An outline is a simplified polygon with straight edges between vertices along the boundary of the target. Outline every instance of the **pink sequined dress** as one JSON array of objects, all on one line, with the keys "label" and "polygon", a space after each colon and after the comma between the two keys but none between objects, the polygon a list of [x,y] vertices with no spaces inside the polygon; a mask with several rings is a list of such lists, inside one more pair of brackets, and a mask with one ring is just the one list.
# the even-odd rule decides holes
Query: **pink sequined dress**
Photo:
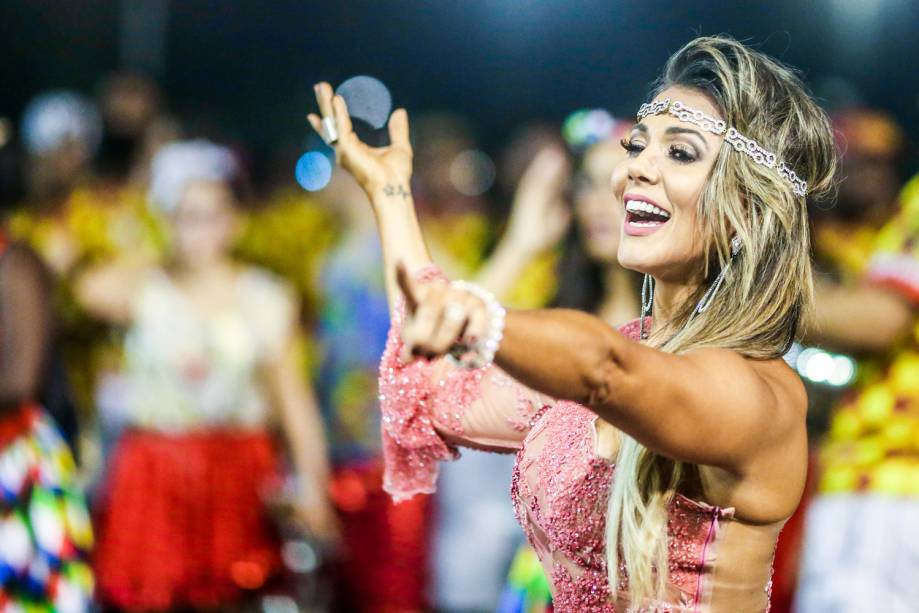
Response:
[{"label": "pink sequined dress", "polygon": [[[612,601],[608,584],[605,550],[605,512],[615,466],[596,452],[596,414],[575,402],[555,400],[520,384],[493,365],[476,370],[459,370],[444,360],[406,364],[400,361],[402,314],[396,313],[381,363],[380,392],[385,469],[384,488],[397,500],[434,491],[439,462],[457,457],[457,445],[517,454],[511,494],[518,519],[552,583],[554,610],[560,613],[605,613],[650,610],[629,600],[625,583],[621,583],[616,603]],[[768,611],[772,561],[777,536],[784,522],[754,525],[735,519],[733,509],[716,507],[678,494],[669,507],[670,589],[667,606],[654,609],[661,612],[739,613]],[[637,339],[637,321],[620,328],[621,333]],[[422,276],[437,277],[439,272],[428,268]]]}]

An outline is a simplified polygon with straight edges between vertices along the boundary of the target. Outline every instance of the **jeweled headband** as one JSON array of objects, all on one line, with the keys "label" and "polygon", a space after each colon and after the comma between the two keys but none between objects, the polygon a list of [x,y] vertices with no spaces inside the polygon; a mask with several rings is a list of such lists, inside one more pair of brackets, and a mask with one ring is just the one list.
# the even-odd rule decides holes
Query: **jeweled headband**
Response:
[{"label": "jeweled headband", "polygon": [[756,163],[776,170],[781,177],[791,184],[794,194],[801,196],[806,196],[807,190],[807,182],[799,177],[784,161],[777,163],[777,155],[765,149],[753,139],[740,134],[734,127],[727,127],[726,122],[708,115],[698,110],[688,107],[679,101],[671,101],[669,97],[661,101],[643,104],[639,109],[637,116],[638,121],[649,115],[655,115],[666,112],[682,121],[691,123],[708,132],[718,135],[723,135],[726,142],[733,146],[736,151],[745,153]]}]

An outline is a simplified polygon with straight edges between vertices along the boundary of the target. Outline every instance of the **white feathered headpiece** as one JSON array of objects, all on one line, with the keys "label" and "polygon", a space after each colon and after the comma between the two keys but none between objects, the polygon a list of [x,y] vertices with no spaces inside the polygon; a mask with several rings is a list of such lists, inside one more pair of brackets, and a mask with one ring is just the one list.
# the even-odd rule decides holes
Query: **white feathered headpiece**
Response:
[{"label": "white feathered headpiece", "polygon": [[189,183],[195,181],[209,181],[228,182],[233,181],[239,170],[238,164],[230,149],[199,138],[199,140],[181,141],[166,145],[159,150],[152,161],[151,178],[148,199],[166,214],[174,211]]}]

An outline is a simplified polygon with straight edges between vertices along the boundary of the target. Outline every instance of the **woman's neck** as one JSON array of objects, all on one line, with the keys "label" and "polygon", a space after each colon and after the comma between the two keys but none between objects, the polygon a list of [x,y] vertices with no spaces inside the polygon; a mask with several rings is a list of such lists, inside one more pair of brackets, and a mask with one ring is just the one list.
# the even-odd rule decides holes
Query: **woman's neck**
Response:
[{"label": "woman's neck", "polygon": [[196,283],[201,281],[210,282],[220,279],[230,277],[235,277],[238,267],[232,259],[228,258],[222,258],[203,264],[190,264],[179,260],[175,260],[170,268],[172,275],[184,282]]},{"label": "woman's neck", "polygon": [[652,329],[656,331],[669,325],[681,307],[695,291],[697,286],[693,284],[676,283],[665,281],[655,280],[654,289],[654,297],[652,313],[654,323]]}]

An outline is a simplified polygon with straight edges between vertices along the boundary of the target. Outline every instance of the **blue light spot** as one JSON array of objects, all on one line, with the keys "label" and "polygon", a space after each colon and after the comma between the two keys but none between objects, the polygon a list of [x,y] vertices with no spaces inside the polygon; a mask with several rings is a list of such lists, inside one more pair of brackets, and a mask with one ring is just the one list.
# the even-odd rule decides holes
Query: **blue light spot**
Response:
[{"label": "blue light spot", "polygon": [[332,173],[332,165],[328,157],[317,151],[309,151],[302,155],[297,162],[295,170],[296,181],[306,190],[314,192],[322,189],[328,184],[331,179]]}]

